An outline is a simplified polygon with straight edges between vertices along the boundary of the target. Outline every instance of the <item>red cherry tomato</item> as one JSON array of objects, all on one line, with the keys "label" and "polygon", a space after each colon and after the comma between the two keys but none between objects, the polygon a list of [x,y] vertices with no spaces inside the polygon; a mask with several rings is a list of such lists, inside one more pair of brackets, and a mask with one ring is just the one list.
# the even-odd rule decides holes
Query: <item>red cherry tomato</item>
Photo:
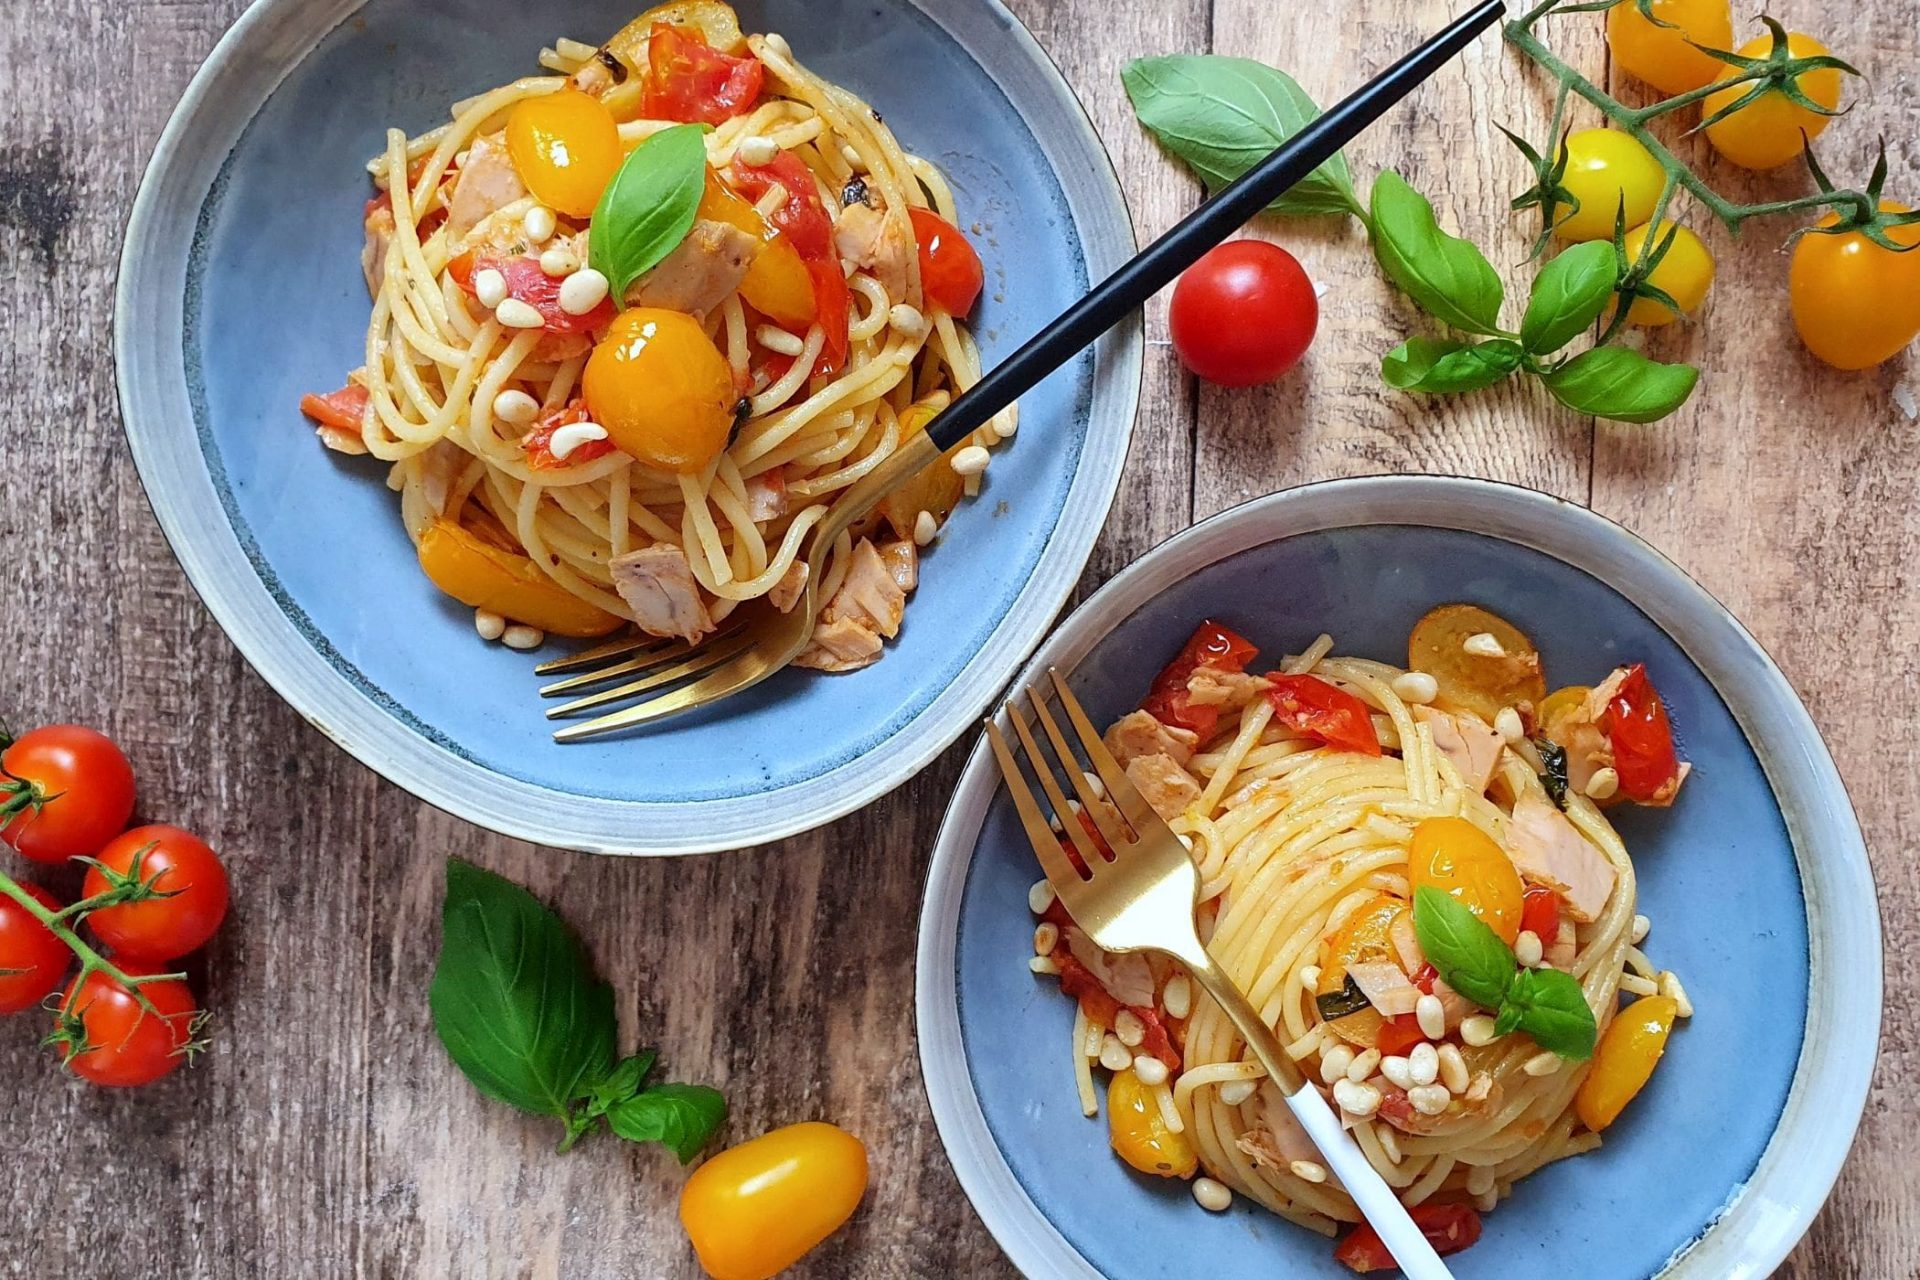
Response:
[{"label": "red cherry tomato", "polygon": [[103,908],[86,917],[89,927],[116,955],[153,963],[170,961],[198,949],[214,934],[227,913],[230,895],[228,877],[216,853],[197,837],[174,826],[154,825],[129,830],[104,848],[86,875],[82,893],[89,898],[112,888],[107,871],[121,878],[137,875],[165,896]]},{"label": "red cherry tomato", "polygon": [[963,317],[971,310],[983,287],[984,273],[978,254],[957,227],[929,210],[912,208],[909,215],[916,239],[923,290],[928,300],[954,317]]},{"label": "red cherry tomato", "polygon": [[818,184],[804,162],[790,152],[783,151],[765,165],[750,165],[736,157],[729,171],[730,184],[746,199],[756,201],[777,183],[787,194],[787,200],[773,211],[769,219],[787,238],[804,262],[815,293],[816,320],[822,327],[826,341],[813,373],[818,377],[841,369],[849,353],[848,329],[852,303],[845,273],[833,243],[833,221],[819,195]]},{"label": "red cherry tomato", "polygon": [[1164,724],[1193,731],[1203,740],[1209,738],[1217,726],[1219,711],[1217,707],[1191,705],[1186,682],[1197,668],[1204,666],[1240,673],[1258,652],[1255,646],[1221,624],[1208,620],[1201,623],[1176,657],[1156,677],[1142,708]]},{"label": "red cherry tomato", "polygon": [[1644,664],[1633,664],[1605,712],[1602,726],[1609,735],[1621,794],[1631,800],[1644,803],[1657,800],[1678,776],[1678,761],[1665,706],[1646,675]]},{"label": "red cherry tomato", "polygon": [[1321,679],[1308,675],[1273,676],[1266,696],[1275,708],[1275,721],[1335,748],[1380,757],[1382,750],[1366,704],[1357,697]]},{"label": "red cherry tomato", "polygon": [[[1481,1234],[1481,1220],[1477,1211],[1468,1205],[1426,1203],[1409,1209],[1409,1214],[1438,1254],[1445,1255],[1461,1251],[1477,1242]],[[1396,1263],[1375,1230],[1363,1222],[1341,1240],[1334,1254],[1335,1259],[1356,1272],[1363,1273],[1396,1269]]]},{"label": "red cherry tomato", "polygon": [[1172,342],[1183,363],[1200,378],[1226,386],[1250,386],[1278,379],[1297,363],[1309,347],[1318,325],[1318,300],[1311,280],[1291,253],[1275,245],[1258,240],[1236,240],[1215,247],[1179,278],[1174,288],[1169,317]]},{"label": "red cherry tomato", "polygon": [[718,52],[706,43],[698,29],[657,22],[653,25],[648,47],[649,72],[643,100],[643,115],[652,119],[717,125],[750,109],[759,98],[765,74],[762,64],[753,56],[739,57]]},{"label": "red cherry tomato", "polygon": [[1558,935],[1560,914],[1558,893],[1542,885],[1530,885],[1524,890],[1521,926],[1522,931],[1530,931],[1546,945],[1551,945]]},{"label": "red cherry tomato", "polygon": [[55,864],[74,856],[91,855],[125,827],[134,806],[135,786],[133,771],[125,756],[111,740],[91,729],[70,725],[52,725],[28,732],[0,753],[0,838],[31,860]]},{"label": "red cherry tomato", "polygon": [[523,440],[527,466],[535,471],[582,465],[614,452],[616,447],[610,439],[587,441],[576,445],[564,460],[556,457],[551,450],[552,437],[561,427],[591,420],[584,399],[576,397],[568,405],[543,417]]},{"label": "red cherry tomato", "polygon": [[[107,1087],[132,1087],[160,1079],[187,1060],[200,1014],[186,982],[177,979],[140,984],[142,992],[158,1013],[147,1012],[130,989],[98,970],[67,989],[56,1024],[55,1043],[79,1051],[67,1060],[67,1066],[83,1079]],[[131,977],[144,976],[155,971],[128,964],[119,966]]]},{"label": "red cherry tomato", "polygon": [[558,334],[585,333],[603,328],[613,319],[616,309],[612,299],[606,299],[584,315],[571,315],[560,304],[559,297],[562,280],[548,275],[535,258],[524,256],[477,255],[469,249],[451,260],[447,269],[454,282],[469,295],[475,295],[474,277],[479,271],[490,269],[500,272],[506,284],[508,296],[532,305],[543,319],[545,332]]},{"label": "red cherry tomato", "polygon": [[[58,988],[74,957],[68,947],[12,896],[0,892],[0,1013],[15,1013],[34,1006]],[[33,884],[20,884],[20,889],[50,911],[58,911],[62,905],[51,893]]]}]

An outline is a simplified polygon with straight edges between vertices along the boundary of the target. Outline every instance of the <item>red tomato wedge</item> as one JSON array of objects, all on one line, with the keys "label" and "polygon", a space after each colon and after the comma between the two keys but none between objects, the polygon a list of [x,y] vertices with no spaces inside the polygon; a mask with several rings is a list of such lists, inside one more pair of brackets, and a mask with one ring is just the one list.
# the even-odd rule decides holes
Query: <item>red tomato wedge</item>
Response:
[{"label": "red tomato wedge", "polygon": [[1405,1056],[1410,1053],[1413,1047],[1426,1039],[1418,1025],[1417,1018],[1411,1014],[1403,1014],[1383,1021],[1376,1035],[1376,1046],[1383,1056]]},{"label": "red tomato wedge", "polygon": [[583,315],[571,315],[560,306],[559,297],[562,280],[547,275],[535,258],[523,256],[478,255],[470,249],[451,260],[447,269],[457,285],[470,295],[475,295],[474,278],[480,271],[490,269],[500,272],[507,286],[508,296],[524,301],[535,308],[544,320],[546,332],[564,334],[585,333],[607,326],[617,310],[611,298],[603,300],[595,309]]},{"label": "red tomato wedge", "polygon": [[359,432],[371,396],[366,389],[356,384],[350,384],[335,391],[323,394],[310,393],[302,397],[299,408],[302,414],[323,426],[346,431]]},{"label": "red tomato wedge", "polygon": [[576,398],[565,407],[545,416],[523,440],[528,468],[535,470],[548,470],[584,464],[615,452],[615,445],[609,440],[589,441],[576,446],[564,460],[555,457],[551,450],[551,440],[556,430],[563,426],[588,421],[589,416],[583,399]]},{"label": "red tomato wedge", "polygon": [[766,165],[750,165],[736,157],[728,176],[730,184],[749,200],[757,201],[776,184],[786,192],[786,200],[773,211],[769,220],[785,235],[806,265],[815,296],[815,319],[825,333],[825,344],[813,372],[815,376],[830,374],[844,366],[849,350],[848,328],[851,311],[850,293],[832,236],[833,220],[822,201],[813,174],[797,156],[783,151]]},{"label": "red tomato wedge", "polygon": [[1309,675],[1271,676],[1272,686],[1266,693],[1276,712],[1275,719],[1284,725],[1333,747],[1379,757],[1382,749],[1371,722],[1369,709],[1359,698],[1325,681]]},{"label": "red tomato wedge", "polygon": [[1220,712],[1217,707],[1191,705],[1186,682],[1201,665],[1232,672],[1242,672],[1258,652],[1256,647],[1233,631],[1214,620],[1202,622],[1173,661],[1157,675],[1141,708],[1166,725],[1193,731],[1204,741],[1216,730]]},{"label": "red tomato wedge", "polygon": [[1678,777],[1679,765],[1667,714],[1663,703],[1647,677],[1643,663],[1632,665],[1605,712],[1601,727],[1609,735],[1621,793],[1631,800],[1643,803],[1669,798],[1661,795]]},{"label": "red tomato wedge", "polygon": [[1546,945],[1551,945],[1558,935],[1560,914],[1558,893],[1543,885],[1530,885],[1524,890],[1521,926],[1522,931],[1530,931]]},{"label": "red tomato wedge", "polygon": [[958,228],[930,210],[911,208],[909,215],[916,239],[923,291],[930,302],[955,317],[963,317],[972,309],[983,287],[984,273],[979,256]]},{"label": "red tomato wedge", "polygon": [[[1481,1220],[1477,1211],[1468,1205],[1427,1203],[1411,1208],[1408,1213],[1438,1254],[1445,1255],[1462,1251],[1477,1242],[1481,1234]],[[1393,1270],[1397,1267],[1385,1244],[1370,1225],[1362,1223],[1341,1240],[1335,1251],[1334,1258],[1357,1273]]]},{"label": "red tomato wedge", "polygon": [[759,98],[764,80],[764,67],[754,56],[736,57],[712,49],[697,29],[655,22],[649,41],[647,83],[644,92],[642,114],[648,118],[714,125],[749,111]]},{"label": "red tomato wedge", "polygon": [[1060,970],[1061,992],[1077,1000],[1090,1019],[1109,1029],[1113,1028],[1118,1012],[1123,1008],[1130,1009],[1143,1023],[1146,1031],[1137,1050],[1167,1064],[1171,1071],[1178,1073],[1181,1056],[1155,1009],[1141,1006],[1122,1006],[1062,942],[1055,950],[1053,958]]}]

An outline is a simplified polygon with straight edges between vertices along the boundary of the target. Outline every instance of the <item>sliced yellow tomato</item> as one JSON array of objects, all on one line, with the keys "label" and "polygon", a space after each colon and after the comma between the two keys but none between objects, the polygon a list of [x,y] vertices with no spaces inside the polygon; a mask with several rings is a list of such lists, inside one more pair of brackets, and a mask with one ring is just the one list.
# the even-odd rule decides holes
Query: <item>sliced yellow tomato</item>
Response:
[{"label": "sliced yellow tomato", "polygon": [[[1409,669],[1426,672],[1437,680],[1440,705],[1470,711],[1490,724],[1501,709],[1525,702],[1538,706],[1546,692],[1539,654],[1525,633],[1489,611],[1472,605],[1452,604],[1435,608],[1417,622],[1409,637]],[[1468,642],[1478,635],[1490,635],[1499,648],[1499,654],[1481,654],[1468,647]]]},{"label": "sliced yellow tomato", "polygon": [[687,1179],[679,1203],[680,1218],[704,1269],[714,1280],[768,1280],[793,1264],[844,1224],[864,1196],[870,1174],[866,1149],[857,1138],[831,1124],[811,1122],[786,1126],[731,1148],[707,1160]]},{"label": "sliced yellow tomato", "polygon": [[1413,830],[1409,858],[1409,877],[1413,888],[1432,887],[1462,903],[1511,947],[1519,934],[1524,907],[1524,887],[1515,865],[1498,843],[1466,818],[1442,817],[1423,820]]},{"label": "sliced yellow tomato", "polygon": [[[1320,958],[1320,977],[1315,989],[1315,995],[1334,994],[1345,987],[1348,967],[1357,962],[1396,959],[1391,937],[1394,922],[1409,909],[1407,901],[1384,891],[1365,903],[1322,943]],[[1375,1047],[1384,1018],[1370,1006],[1325,1023],[1338,1037],[1363,1047]]]},{"label": "sliced yellow tomato", "polygon": [[816,317],[815,294],[807,266],[788,238],[759,213],[755,206],[730,189],[711,169],[696,216],[704,219],[726,223],[760,240],[761,245],[738,288],[747,303],[785,329],[804,335]]},{"label": "sliced yellow tomato", "polygon": [[1140,1172],[1159,1177],[1190,1178],[1198,1168],[1197,1152],[1188,1133],[1174,1132],[1167,1126],[1152,1088],[1142,1082],[1131,1068],[1113,1074],[1107,1097],[1111,1145],[1124,1161]]},{"label": "sliced yellow tomato", "polygon": [[418,559],[425,574],[440,590],[470,607],[487,609],[511,620],[560,636],[590,637],[608,634],[622,625],[624,620],[576,597],[546,576],[530,558],[495,546],[451,521],[442,519],[427,527],[418,544]]},{"label": "sliced yellow tomato", "polygon": [[1618,1012],[1600,1039],[1589,1073],[1581,1084],[1575,1099],[1576,1113],[1586,1127],[1597,1134],[1613,1123],[1648,1081],[1665,1048],[1678,1009],[1675,1000],[1664,996],[1648,996],[1636,1000]]},{"label": "sliced yellow tomato", "polygon": [[1546,735],[1558,741],[1560,736],[1555,732],[1556,726],[1579,712],[1591,692],[1591,687],[1582,685],[1574,685],[1560,688],[1551,693],[1539,704],[1536,714],[1537,721]]},{"label": "sliced yellow tomato", "polygon": [[[926,467],[882,500],[877,510],[899,538],[912,539],[920,512],[930,513],[937,524],[943,524],[964,495],[964,481],[951,465],[951,458],[964,443]],[[945,405],[947,397],[941,392],[938,403],[916,402],[900,414],[902,442],[923,431]]]}]

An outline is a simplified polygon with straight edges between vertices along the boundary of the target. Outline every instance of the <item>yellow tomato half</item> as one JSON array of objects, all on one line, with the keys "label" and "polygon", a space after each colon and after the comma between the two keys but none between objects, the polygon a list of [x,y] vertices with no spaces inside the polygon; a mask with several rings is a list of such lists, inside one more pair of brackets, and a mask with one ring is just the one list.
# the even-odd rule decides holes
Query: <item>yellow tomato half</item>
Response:
[{"label": "yellow tomato half", "polygon": [[[1739,166],[1757,170],[1775,168],[1801,157],[1806,142],[1820,135],[1830,118],[1797,104],[1776,89],[1769,89],[1737,112],[1704,128],[1709,142],[1726,159]],[[1808,98],[1830,110],[1839,106],[1843,73],[1828,66],[1797,76],[1798,87]],[[1708,96],[1703,102],[1703,118],[1708,118],[1744,97],[1755,82],[1733,84]],[[1796,32],[1789,34],[1788,51],[1795,58],[1827,55],[1827,48],[1812,36]],[[1773,36],[1769,33],[1746,43],[1736,52],[1743,57],[1763,57],[1772,47]],[[1726,80],[1738,73],[1729,65],[1717,79]]]},{"label": "yellow tomato half", "polygon": [[575,596],[546,576],[529,557],[494,546],[450,520],[438,520],[423,532],[416,551],[423,571],[440,590],[470,607],[487,609],[508,619],[565,637],[592,637],[607,634],[621,626],[623,620]]},{"label": "yellow tomato half", "polygon": [[720,1153],[701,1165],[686,1182],[679,1203],[681,1221],[707,1274],[718,1280],[767,1280],[790,1266],[846,1223],[864,1195],[869,1174],[866,1150],[860,1140],[831,1124],[811,1121],[780,1128]]},{"label": "yellow tomato half", "polygon": [[1108,1091],[1110,1138],[1114,1150],[1134,1169],[1153,1176],[1185,1178],[1193,1176],[1198,1166],[1197,1152],[1188,1133],[1168,1129],[1153,1090],[1130,1068],[1113,1074]]},{"label": "yellow tomato half", "polygon": [[678,474],[697,474],[726,447],[738,398],[730,364],[691,316],[666,309],[642,307],[620,313],[589,357],[581,382],[591,420],[604,427],[616,447],[648,466]]},{"label": "yellow tomato half", "polygon": [[1725,50],[1733,45],[1730,0],[1650,0],[1651,21],[1633,0],[1624,0],[1608,11],[1606,36],[1615,61],[1624,71],[1672,96],[1710,84],[1725,65],[1694,46]]},{"label": "yellow tomato half", "polygon": [[1410,850],[1410,881],[1414,889],[1433,887],[1462,903],[1511,947],[1520,932],[1525,890],[1512,860],[1492,838],[1466,818],[1442,817],[1423,820],[1414,828]]},{"label": "yellow tomato half", "polygon": [[1596,1134],[1608,1127],[1646,1084],[1663,1052],[1677,1013],[1676,1001],[1664,996],[1650,996],[1635,1000],[1617,1014],[1600,1039],[1591,1068],[1575,1098],[1576,1111],[1582,1123]]},{"label": "yellow tomato half", "polygon": [[[1348,967],[1354,963],[1389,959],[1395,956],[1391,935],[1394,922],[1409,909],[1405,899],[1382,892],[1363,904],[1323,943],[1320,953],[1320,975],[1314,994],[1326,995],[1341,991],[1346,983]],[[1327,1027],[1344,1040],[1364,1048],[1375,1047],[1383,1018],[1370,1006],[1327,1022]]]},{"label": "yellow tomato half", "polygon": [[523,100],[512,109],[506,125],[506,141],[512,164],[530,193],[546,206],[575,219],[590,217],[603,191],[623,163],[624,156],[615,119],[599,100],[577,89],[568,89]]}]

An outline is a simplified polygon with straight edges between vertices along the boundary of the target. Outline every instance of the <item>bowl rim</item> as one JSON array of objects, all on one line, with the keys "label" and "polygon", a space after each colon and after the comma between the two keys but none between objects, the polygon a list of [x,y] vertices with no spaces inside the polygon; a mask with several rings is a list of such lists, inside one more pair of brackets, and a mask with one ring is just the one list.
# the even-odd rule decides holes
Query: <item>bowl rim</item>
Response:
[{"label": "bowl rim", "polygon": [[[1119,490],[1144,379],[1144,333],[1138,316],[1109,332],[1095,346],[1086,434],[1062,507],[1026,582],[989,638],[950,686],[890,737],[811,778],[773,792],[694,802],[643,802],[571,794],[493,771],[408,727],[318,654],[255,571],[219,502],[195,433],[184,354],[188,268],[200,212],[241,135],[286,76],[367,0],[256,0],[223,34],[177,104],[146,167],[129,217],[115,295],[113,344],[121,422],[149,505],[189,583],[250,666],[307,721],[376,773],[438,808],[510,837],[604,855],[674,856],[745,848],[805,832],[852,812],[909,780],[967,730],[1046,633],[1074,590]],[[1088,278],[1097,280],[1133,255],[1138,238],[1116,169],[1082,101],[1031,33],[999,0],[903,0],[972,57],[979,38],[1011,39],[1025,60],[1001,66],[975,60],[1025,116],[1036,92],[1047,102],[1047,130],[1031,129],[1033,141],[1062,185],[1063,209],[1081,235]]]},{"label": "bowl rim", "polygon": [[[1317,482],[1280,491],[1218,513],[1169,540],[1117,575],[1069,616],[1029,662],[1018,683],[1029,684],[1052,665],[1069,672],[1102,639],[1166,586],[1232,555],[1300,534],[1363,526],[1410,525],[1479,533],[1540,551],[1618,590],[1673,639],[1719,693],[1755,752],[1787,825],[1806,904],[1809,954],[1807,1026],[1780,1118],[1753,1171],[1699,1236],[1676,1252],[1659,1274],[1676,1280],[1762,1280],[1802,1237],[1833,1187],[1862,1115],[1877,1054],[1882,1008],[1881,928],[1871,863],[1843,781],[1812,719],[1779,667],[1731,613],[1663,553],[1618,524],[1578,504],[1518,486],[1457,476],[1373,476]],[[964,1192],[1011,1261],[1027,1276],[1100,1277],[1027,1195],[992,1136],[974,1088],[958,1017],[958,912],[981,827],[1000,783],[983,738],[969,755],[935,844],[922,905],[914,987],[923,1082],[938,1131]]]}]

